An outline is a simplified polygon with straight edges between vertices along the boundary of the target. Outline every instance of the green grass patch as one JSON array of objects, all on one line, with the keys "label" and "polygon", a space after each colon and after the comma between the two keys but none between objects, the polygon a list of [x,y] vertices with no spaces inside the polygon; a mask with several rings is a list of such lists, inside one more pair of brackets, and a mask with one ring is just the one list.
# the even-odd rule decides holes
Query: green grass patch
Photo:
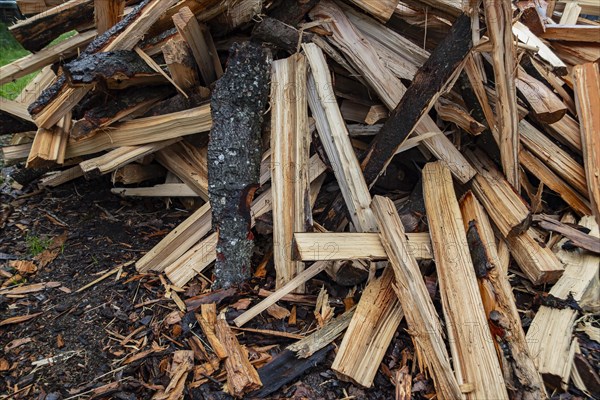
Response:
[{"label": "green grass patch", "polygon": [[29,250],[29,254],[33,257],[39,254],[48,249],[48,248],[52,242],[52,239],[47,237],[40,237],[32,235],[26,235],[26,243]]},{"label": "green grass patch", "polygon": [[[30,54],[30,52],[22,47],[10,33],[6,24],[0,22],[0,66],[2,66]],[[13,82],[2,85],[0,85],[0,96],[11,100],[17,97],[25,86],[36,76],[38,72],[35,72],[18,79]],[[61,35],[50,43],[49,46],[59,43],[74,35],[78,32],[74,31],[70,31]]]}]

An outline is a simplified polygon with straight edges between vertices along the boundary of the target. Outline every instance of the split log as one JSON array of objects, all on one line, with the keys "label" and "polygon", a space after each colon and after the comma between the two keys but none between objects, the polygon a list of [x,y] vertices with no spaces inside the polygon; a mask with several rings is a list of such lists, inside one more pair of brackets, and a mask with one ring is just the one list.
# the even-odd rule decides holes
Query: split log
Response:
[{"label": "split log", "polygon": [[166,44],[162,46],[162,52],[173,81],[180,87],[187,92],[200,84],[199,78],[191,50],[185,40],[179,36],[168,40]]},{"label": "split log", "polygon": [[206,149],[200,149],[193,145],[185,141],[181,141],[162,148],[155,153],[156,160],[168,170],[174,174],[191,188],[204,200],[208,200],[208,174]]},{"label": "split log", "polygon": [[547,398],[542,379],[536,368],[530,355],[507,273],[499,259],[491,224],[481,205],[474,196],[472,192],[467,192],[460,201],[460,207],[470,252],[479,284],[480,293],[492,336],[495,341],[498,355],[503,367],[504,376],[511,398],[534,400]]},{"label": "split log", "polygon": [[223,72],[209,29],[204,25],[200,25],[189,7],[183,7],[173,17],[174,24],[180,34],[188,44],[199,68],[201,76],[205,85],[208,86],[222,76]]},{"label": "split log", "polygon": [[557,40],[571,42],[571,41],[580,42],[589,42],[600,43],[600,26],[578,25],[573,24],[569,25],[560,23],[562,24],[547,24],[545,32],[539,35],[542,38],[548,40]]},{"label": "split log", "polygon": [[435,109],[438,115],[442,120],[456,124],[458,126],[470,134],[474,136],[480,135],[487,127],[479,122],[469,114],[469,112],[457,104],[441,98],[435,103]]},{"label": "split log", "polygon": [[582,154],[582,149],[580,129],[579,123],[573,118],[567,114],[560,120],[552,124],[544,125],[545,130],[553,137],[559,141],[565,144],[580,154]]},{"label": "split log", "polygon": [[3,114],[7,114],[13,117],[16,117],[21,120],[29,122],[33,122],[26,109],[26,105],[17,102],[13,100],[10,100],[0,96],[0,111]]},{"label": "split log", "polygon": [[262,114],[268,101],[270,68],[271,57],[269,51],[249,42],[233,45],[226,72],[216,85],[211,98],[211,112],[214,124],[210,134],[208,153],[209,196],[212,206],[213,222],[219,232],[218,255],[215,267],[216,285],[220,287],[228,287],[239,284],[249,278],[251,270],[250,259],[253,248],[253,241],[250,232],[250,206],[252,197],[258,185],[262,152],[261,147],[261,134]]},{"label": "split log", "polygon": [[134,146],[122,146],[101,156],[97,157],[81,162],[79,165],[85,177],[89,179],[108,173],[147,155],[151,154],[160,149],[180,140],[179,138],[173,139],[146,145]]},{"label": "split log", "polygon": [[[440,43],[425,65],[415,77],[408,91],[381,61],[371,43],[361,36],[346,16],[344,11],[331,2],[321,1],[310,13],[313,19],[331,18],[332,22],[324,24],[332,33],[330,39],[351,61],[365,78],[386,106],[393,111],[381,131],[376,137],[362,163],[363,171],[367,183],[370,187],[385,169],[398,147],[414,129],[419,135],[434,131],[440,131],[434,121],[427,115],[427,111],[431,108],[453,77],[471,47],[469,17],[460,18],[444,41]],[[454,175],[465,184],[475,174],[457,149],[442,134],[428,139],[424,143],[437,158],[445,161],[452,169]]]},{"label": "split log", "polygon": [[586,181],[585,169],[564,150],[559,147],[532,125],[523,119],[519,124],[520,137],[523,144],[530,152],[543,161],[550,168],[584,196],[588,197],[588,187]]},{"label": "split log", "polygon": [[582,232],[577,229],[565,224],[546,215],[541,214],[534,217],[534,221],[543,229],[559,233],[566,238],[569,239],[569,244],[579,247],[582,249],[598,254],[600,253],[600,241],[598,238]]},{"label": "split log", "polygon": [[392,267],[386,267],[381,277],[372,279],[365,289],[331,368],[343,379],[350,380],[365,387],[371,387],[375,376],[389,344],[395,332],[403,317],[403,310],[392,287],[394,278]]},{"label": "split log", "polygon": [[[311,42],[313,34],[308,32],[300,31],[280,20],[270,17],[265,17],[262,21],[255,26],[252,31],[252,37],[259,41],[272,44],[291,53],[295,53],[302,42],[307,43]],[[298,2],[294,2],[295,4],[299,4]]]},{"label": "split log", "polygon": [[529,75],[524,69],[519,67],[515,82],[517,88],[529,106],[531,111],[537,119],[545,123],[552,124],[562,119],[566,115],[567,108],[561,100],[555,95],[553,91],[541,82]]},{"label": "split log", "polygon": [[75,166],[66,170],[54,173],[45,177],[40,180],[40,185],[43,187],[56,187],[65,183],[83,176],[83,172],[79,166]]},{"label": "split log", "polygon": [[369,105],[369,106],[353,102],[349,100],[344,100],[340,108],[344,120],[365,123],[369,125],[375,124],[383,119],[386,119],[389,113],[387,108],[382,105]]},{"label": "split log", "polygon": [[389,20],[393,14],[400,0],[386,0],[375,2],[367,0],[350,0],[351,3],[362,9],[376,18],[381,22],[385,24]]},{"label": "split log", "polygon": [[[578,250],[568,251],[560,249],[556,255],[566,264],[565,273],[548,293],[559,300],[555,306],[547,305],[540,307],[531,324],[526,337],[529,348],[539,371],[543,375],[545,382],[553,388],[566,389],[573,363],[574,348],[572,334],[578,311],[570,307],[567,302],[569,300],[579,302],[594,285],[593,283],[597,280],[598,266],[600,260],[599,256]],[[593,236],[598,237],[598,225],[594,222],[593,218],[588,216],[581,219],[580,224],[590,229]]]},{"label": "split log", "polygon": [[576,65],[573,70],[575,98],[580,125],[582,146],[583,150],[585,171],[589,196],[592,207],[592,211],[597,223],[600,224],[600,142],[597,135],[600,131],[600,116],[598,112],[600,108],[600,100],[598,95],[600,92],[600,71],[597,64]]},{"label": "split log", "polygon": [[566,63],[573,65],[597,62],[600,60],[600,47],[597,43],[574,42],[567,42],[565,43],[556,41],[552,43],[552,47],[557,56]]},{"label": "split log", "polygon": [[[276,287],[279,288],[304,269],[304,263],[291,259],[292,237],[294,232],[303,232],[312,227],[312,219],[310,201],[310,189],[307,166],[310,154],[310,141],[306,92],[307,82],[307,67],[305,57],[299,54],[273,62],[271,80],[271,172],[273,207],[273,252],[276,275]],[[298,289],[299,292],[305,292],[302,284]]]},{"label": "split log", "polygon": [[578,3],[574,2],[569,2],[565,4],[562,15],[560,19],[559,24],[576,24],[580,13],[581,13],[582,7],[580,7]]},{"label": "split log", "polygon": [[[15,61],[0,67],[0,85],[10,82],[36,71],[45,66],[71,57],[78,54],[87,44],[91,42],[96,35],[96,31],[90,31],[75,35],[62,42],[46,48],[36,53],[28,55]],[[32,101],[28,101],[23,103],[28,105]]]},{"label": "split log", "polygon": [[574,211],[583,216],[592,214],[591,208],[588,200],[586,199],[559,177],[542,161],[524,148],[520,153],[520,162],[523,167],[529,171],[547,187],[558,194]]},{"label": "split log", "polygon": [[487,30],[492,46],[492,53],[495,87],[497,96],[496,109],[496,121],[498,129],[499,140],[498,144],[500,151],[502,168],[507,180],[520,192],[519,175],[519,164],[518,159],[519,147],[518,121],[515,80],[515,48],[511,31],[512,21],[512,9],[510,4],[502,0],[484,0]]},{"label": "split log", "polygon": [[538,48],[536,55],[550,65],[552,69],[557,75],[562,76],[567,73],[567,68],[565,63],[543,42],[534,34],[530,31],[528,27],[517,21],[517,22],[512,25],[512,32],[518,39],[521,42]]},{"label": "split log", "polygon": [[16,0],[17,4],[21,13],[24,15],[32,15],[41,13],[47,11],[52,8],[56,6],[60,5],[66,2],[66,0]]},{"label": "split log", "polygon": [[69,135],[72,124],[71,115],[67,114],[59,124],[51,129],[39,128],[34,139],[26,164],[26,168],[39,168],[45,166],[49,166],[56,164],[62,165],[64,163]]},{"label": "split log", "polygon": [[443,341],[443,333],[441,324],[415,258],[411,254],[402,224],[392,201],[383,197],[375,196],[371,205],[379,226],[381,241],[390,260],[390,264],[395,276],[396,284],[394,288],[402,306],[415,347],[415,351],[432,376],[437,394],[440,398],[452,398],[456,399],[462,396],[456,377],[452,373],[449,357]]},{"label": "split log", "polygon": [[99,34],[103,33],[119,22],[123,16],[126,2],[125,0],[94,0],[94,16],[96,28]]},{"label": "split log", "polygon": [[[174,4],[178,0],[144,0],[138,5],[123,19],[103,34],[99,36],[86,48],[84,56],[96,53],[120,50],[131,50],[140,40],[152,25],[167,8]],[[58,78],[55,84],[42,93],[36,102],[29,107],[29,111],[39,127],[50,128],[75,107],[80,100],[86,95],[90,87],[71,88],[67,86],[65,78]]]},{"label": "split log", "polygon": [[155,185],[151,187],[125,188],[112,188],[111,193],[122,196],[139,197],[199,197],[196,192],[184,183],[165,183],[163,184]]},{"label": "split log", "polygon": [[[294,233],[294,240],[293,245],[295,258],[305,261],[346,260],[362,259],[369,260],[387,260],[387,254],[377,233],[354,233],[336,232],[334,233]],[[430,238],[427,232],[420,233],[407,233],[409,253],[418,260],[432,259]]]},{"label": "split log", "polygon": [[487,323],[487,319],[480,297],[472,261],[470,256],[462,218],[449,171],[441,162],[427,163],[423,170],[423,192],[436,263],[445,318],[447,324],[454,367],[459,383],[467,386],[471,389],[466,395],[467,399],[508,399],[506,386]]},{"label": "split log", "polygon": [[518,11],[519,9],[520,20],[522,23],[529,27],[534,34],[539,35],[544,32],[545,28],[545,23],[546,3],[538,3],[534,1],[528,0],[530,1],[518,1],[516,4]]},{"label": "split log", "polygon": [[24,48],[32,52],[36,52],[40,50],[60,35],[64,33],[80,27],[88,25],[93,22],[94,4],[94,0],[71,0],[49,10],[19,22],[9,27],[9,31]]},{"label": "split log", "polygon": [[75,140],[79,140],[91,137],[102,129],[134,113],[142,113],[147,110],[153,105],[174,92],[170,86],[159,86],[146,91],[138,88],[132,88],[121,91],[110,93],[107,100],[101,105],[89,109],[84,113],[84,117],[75,123],[69,137]]},{"label": "split log", "polygon": [[227,386],[229,393],[235,397],[242,397],[247,393],[257,389],[263,385],[257,371],[249,361],[247,351],[239,343],[235,335],[227,323],[224,318],[218,318],[215,325],[216,336],[223,344],[226,356],[224,363],[227,374]]}]

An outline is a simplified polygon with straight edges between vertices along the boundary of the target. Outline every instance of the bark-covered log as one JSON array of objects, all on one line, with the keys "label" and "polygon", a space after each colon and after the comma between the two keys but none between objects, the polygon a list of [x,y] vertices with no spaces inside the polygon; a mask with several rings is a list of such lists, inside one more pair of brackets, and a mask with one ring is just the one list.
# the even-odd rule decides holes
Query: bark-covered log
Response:
[{"label": "bark-covered log", "polygon": [[206,87],[198,86],[193,92],[189,93],[189,97],[185,97],[180,93],[175,96],[162,101],[153,106],[144,116],[154,116],[168,114],[193,108],[200,106],[203,103],[207,101],[210,96],[210,92]]},{"label": "bark-covered log", "polygon": [[70,62],[64,65],[64,70],[69,86],[86,85],[100,81],[117,80],[124,80],[139,77],[156,76],[160,75],[151,68],[139,55],[132,51],[127,51],[123,51],[105,52],[84,56]]},{"label": "bark-covered log", "polygon": [[263,42],[270,43],[289,52],[294,53],[298,50],[300,35],[302,35],[302,42],[307,43],[311,42],[312,34],[305,32],[301,32],[293,27],[277,19],[269,17],[264,17],[261,22],[256,25],[252,32],[252,37],[256,40]]},{"label": "bark-covered log", "polygon": [[250,265],[253,248],[253,241],[250,229],[251,220],[250,206],[254,192],[258,186],[262,153],[261,138],[261,127],[264,112],[268,99],[271,56],[269,50],[251,42],[243,42],[232,46],[226,72],[216,83],[211,100],[211,111],[213,123],[208,148],[209,197],[212,208],[213,225],[217,228],[219,235],[215,268],[216,286],[225,288],[239,284],[250,277]]}]

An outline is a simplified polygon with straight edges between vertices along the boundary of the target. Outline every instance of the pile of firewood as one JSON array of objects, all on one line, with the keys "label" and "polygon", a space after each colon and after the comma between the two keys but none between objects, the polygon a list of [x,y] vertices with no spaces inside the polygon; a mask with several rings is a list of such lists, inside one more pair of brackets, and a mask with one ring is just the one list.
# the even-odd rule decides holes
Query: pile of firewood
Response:
[{"label": "pile of firewood", "polygon": [[[158,398],[176,398],[183,393],[187,375],[194,369],[195,384],[219,378],[233,396],[264,396],[291,381],[339,344],[332,368],[341,378],[370,388],[386,351],[405,316],[419,368],[430,375],[439,399],[540,399],[573,385],[590,396],[599,388],[598,376],[581,355],[573,332],[582,315],[597,312],[600,197],[600,6],[595,0],[562,1],[360,0],[229,0],[81,0],[61,1],[19,0],[23,13],[41,12],[11,25],[10,32],[32,54],[0,68],[0,84],[42,70],[14,101],[1,100],[1,133],[14,133],[12,145],[2,149],[6,163],[26,161],[23,182],[39,176],[42,187],[53,187],[81,177],[88,179],[111,173],[116,195],[177,198],[194,212],[135,264],[138,271],[164,273],[166,290],[184,314],[191,301],[182,301],[177,291],[197,276],[211,281],[211,291],[235,289],[252,277],[254,235],[271,235],[276,290],[229,322],[213,305],[203,304],[196,318],[212,350],[208,353],[199,340],[194,349],[175,353],[171,383]],[[334,319],[324,292],[318,298],[319,329],[296,342],[256,369],[232,332],[293,293],[304,293],[305,284],[323,271],[338,284],[363,290],[359,302]],[[549,295],[525,331],[509,278],[518,276]],[[404,368],[394,380],[399,398],[410,398],[411,373]],[[208,361],[194,366],[194,351],[202,351]],[[78,33],[57,44],[50,42],[72,29]],[[598,340],[597,324],[588,332]],[[442,308],[433,300],[438,289]]]}]

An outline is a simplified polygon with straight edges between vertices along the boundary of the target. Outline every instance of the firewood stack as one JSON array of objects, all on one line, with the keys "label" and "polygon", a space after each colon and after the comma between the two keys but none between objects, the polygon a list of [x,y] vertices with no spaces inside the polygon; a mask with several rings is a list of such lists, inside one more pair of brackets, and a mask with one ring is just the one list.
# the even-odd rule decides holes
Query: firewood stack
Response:
[{"label": "firewood stack", "polygon": [[[173,355],[170,386],[156,398],[176,398],[184,392],[188,374],[196,386],[217,379],[232,396],[267,396],[318,363],[329,362],[339,378],[369,388],[380,369],[396,384],[397,398],[409,399],[413,374],[427,371],[439,399],[544,399],[550,393],[574,387],[589,396],[599,389],[598,376],[584,363],[573,363],[580,350],[574,333],[583,314],[597,311],[598,299],[589,294],[598,288],[600,197],[600,7],[596,0],[561,1],[355,0],[231,0],[111,0],[29,1],[18,1],[28,12],[44,10],[12,25],[9,32],[32,54],[0,68],[0,84],[41,70],[15,101],[1,100],[2,133],[14,133],[13,145],[2,148],[5,162],[22,162],[45,188],[111,174],[117,196],[179,198],[191,215],[135,263],[138,272],[164,274],[166,288],[183,313],[197,308],[197,321],[211,348],[209,353],[200,342]],[[252,363],[234,333],[267,309],[272,316],[284,303],[313,290],[316,275],[362,294],[356,305],[348,300],[345,309],[330,309],[326,291],[320,293],[316,312],[318,329],[308,335],[278,332],[299,342]],[[213,282],[203,297],[219,290],[268,294],[241,313],[203,303],[180,298],[177,292],[200,274]],[[415,368],[391,370],[381,363],[404,318],[414,346]],[[251,264],[254,236],[271,236],[274,288],[259,291],[265,267]],[[535,315],[516,304],[513,288],[525,282],[548,299]],[[51,40],[72,29],[78,33],[57,45]],[[194,355],[199,346],[206,356],[203,364]],[[251,290],[245,283],[252,279],[259,283]]]}]

